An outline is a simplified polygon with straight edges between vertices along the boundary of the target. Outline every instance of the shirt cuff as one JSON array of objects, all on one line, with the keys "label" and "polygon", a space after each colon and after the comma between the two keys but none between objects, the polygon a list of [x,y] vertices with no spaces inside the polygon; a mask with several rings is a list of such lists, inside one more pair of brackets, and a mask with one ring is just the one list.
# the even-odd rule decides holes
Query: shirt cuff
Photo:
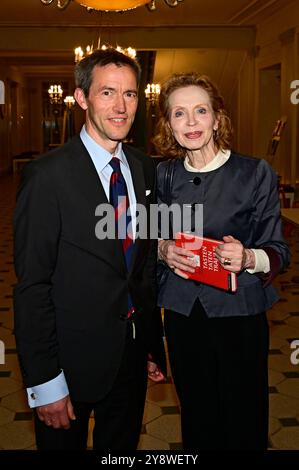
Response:
[{"label": "shirt cuff", "polygon": [[251,269],[246,269],[247,272],[251,274],[258,273],[268,273],[270,270],[270,261],[268,256],[266,252],[262,249],[252,249],[250,250],[254,253],[255,259],[255,268]]},{"label": "shirt cuff", "polygon": [[63,398],[70,394],[68,389],[63,370],[59,375],[53,379],[45,383],[33,387],[27,388],[28,401],[30,408],[33,408],[53,403]]}]

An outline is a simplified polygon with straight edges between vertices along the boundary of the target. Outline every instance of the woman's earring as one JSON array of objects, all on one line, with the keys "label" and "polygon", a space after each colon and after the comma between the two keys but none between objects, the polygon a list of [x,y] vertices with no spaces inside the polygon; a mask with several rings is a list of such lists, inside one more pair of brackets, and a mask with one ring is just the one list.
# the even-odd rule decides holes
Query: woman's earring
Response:
[{"label": "woman's earring", "polygon": [[217,140],[218,136],[218,129],[213,129],[213,136],[214,140]]}]

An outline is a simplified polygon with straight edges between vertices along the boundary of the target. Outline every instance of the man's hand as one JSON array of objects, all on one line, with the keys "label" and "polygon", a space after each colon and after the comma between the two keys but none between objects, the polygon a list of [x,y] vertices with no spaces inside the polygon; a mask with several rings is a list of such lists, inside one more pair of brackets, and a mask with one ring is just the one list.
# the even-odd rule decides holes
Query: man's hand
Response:
[{"label": "man's hand", "polygon": [[61,428],[66,429],[70,429],[70,420],[75,420],[76,418],[74,413],[72,404],[69,396],[67,396],[62,399],[50,404],[37,407],[37,413],[40,420],[45,422],[46,425],[51,426],[56,429],[60,429]]},{"label": "man's hand", "polygon": [[159,368],[156,363],[152,362],[153,361],[148,361],[147,364],[148,374],[148,378],[155,382],[160,382],[166,379],[164,375]]}]

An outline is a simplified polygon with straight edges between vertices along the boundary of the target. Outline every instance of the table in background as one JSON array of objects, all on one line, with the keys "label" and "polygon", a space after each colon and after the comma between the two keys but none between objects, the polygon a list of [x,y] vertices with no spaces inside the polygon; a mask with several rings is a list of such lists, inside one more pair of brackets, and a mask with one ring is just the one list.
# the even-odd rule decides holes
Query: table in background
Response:
[{"label": "table in background", "polygon": [[297,227],[299,227],[299,208],[283,208],[282,207],[281,212],[282,219],[291,224]]}]

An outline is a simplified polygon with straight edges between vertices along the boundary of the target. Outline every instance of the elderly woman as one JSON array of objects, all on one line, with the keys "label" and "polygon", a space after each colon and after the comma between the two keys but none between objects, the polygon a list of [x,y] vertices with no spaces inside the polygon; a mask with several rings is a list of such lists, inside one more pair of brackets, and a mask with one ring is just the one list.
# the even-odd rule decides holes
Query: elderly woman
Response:
[{"label": "elderly woman", "polygon": [[[270,281],[288,264],[289,252],[282,235],[276,174],[264,160],[238,154],[230,149],[232,131],[230,121],[218,90],[208,77],[193,73],[172,76],[162,87],[159,102],[161,115],[154,141],[158,152],[176,160],[169,168],[169,162],[162,162],[158,167],[158,202],[185,205],[203,204],[203,236],[224,241],[216,249],[216,256],[224,268],[237,275],[238,287],[236,292],[230,292],[188,279],[184,273],[194,272],[193,252],[177,246],[172,239],[159,240],[159,258],[164,264],[164,271],[159,281],[159,305],[165,307],[165,329],[172,372],[181,407],[183,447],[190,450],[225,450],[266,449],[268,438],[268,326],[265,311],[279,299]],[[166,197],[167,183],[170,187],[170,202]],[[198,227],[192,226],[191,231],[197,232]]]}]

